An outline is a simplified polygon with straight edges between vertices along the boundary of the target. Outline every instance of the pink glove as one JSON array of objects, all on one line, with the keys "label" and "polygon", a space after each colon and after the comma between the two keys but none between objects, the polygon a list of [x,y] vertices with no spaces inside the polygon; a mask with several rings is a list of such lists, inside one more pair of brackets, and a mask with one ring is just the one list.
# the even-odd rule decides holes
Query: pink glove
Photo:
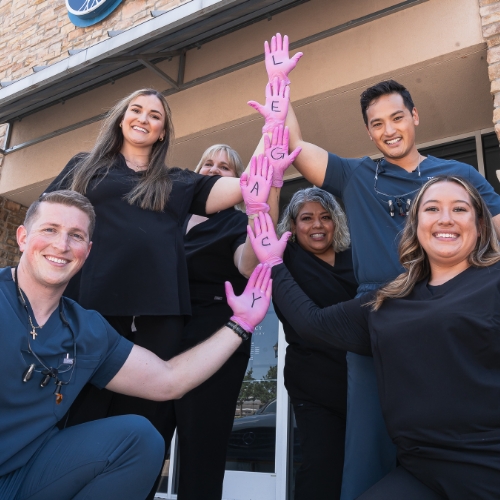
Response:
[{"label": "pink glove", "polygon": [[265,118],[265,124],[262,130],[263,133],[272,132],[278,125],[284,125],[288,110],[290,90],[283,80],[282,82],[276,77],[273,82],[266,85],[266,104],[263,106],[255,101],[249,101],[248,104],[259,112]]},{"label": "pink glove", "polygon": [[247,215],[253,215],[259,212],[269,212],[269,206],[267,202],[273,178],[273,167],[268,165],[268,160],[262,153],[258,157],[252,156],[250,168],[250,175],[245,172],[241,175],[240,182],[240,186],[246,207],[246,211]]},{"label": "pink glove", "polygon": [[288,85],[290,82],[288,75],[295,67],[304,53],[300,52],[296,53],[291,60],[289,57],[289,42],[287,34],[282,38],[281,34],[277,32],[276,36],[273,36],[271,42],[271,48],[266,40],[264,45],[265,55],[265,63],[270,83],[276,78],[283,80]]},{"label": "pink glove", "polygon": [[283,187],[283,182],[284,172],[294,161],[301,151],[300,147],[297,148],[288,156],[289,134],[289,128],[281,126],[281,125],[273,130],[272,138],[271,140],[267,134],[264,135],[264,141],[265,147],[264,152],[269,162],[273,169],[273,173],[272,186],[277,187]]},{"label": "pink glove", "polygon": [[255,237],[250,226],[247,226],[247,232],[253,249],[259,261],[272,267],[283,262],[282,257],[288,240],[292,232],[285,232],[278,241],[271,217],[267,214],[259,213],[259,217],[255,219],[254,223],[255,229]]},{"label": "pink glove", "polygon": [[257,325],[263,320],[268,310],[270,302],[272,289],[271,268],[260,263],[254,270],[249,279],[246,287],[243,293],[239,296],[235,296],[232,286],[230,282],[225,282],[225,289],[228,304],[233,311],[233,315],[230,319],[238,324],[245,330],[252,333]]}]

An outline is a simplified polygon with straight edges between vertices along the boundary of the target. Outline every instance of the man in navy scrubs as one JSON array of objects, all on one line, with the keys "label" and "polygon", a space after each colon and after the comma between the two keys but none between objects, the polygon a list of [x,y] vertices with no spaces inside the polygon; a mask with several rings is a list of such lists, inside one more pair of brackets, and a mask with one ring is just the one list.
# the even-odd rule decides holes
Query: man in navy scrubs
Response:
[{"label": "man in navy scrubs", "polygon": [[[134,415],[114,417],[59,430],[56,425],[65,414],[84,385],[89,381],[99,387],[134,396],[158,401],[178,398],[211,376],[227,360],[257,323],[264,318],[270,298],[269,269],[258,268],[249,281],[249,286],[240,297],[235,297],[229,286],[226,294],[234,313],[233,320],[203,343],[166,362],[145,349],[134,345],[116,332],[97,312],[85,310],[73,301],[62,296],[67,283],[82,266],[89,253],[95,217],[92,205],[83,195],[70,191],[57,191],[45,195],[28,209],[24,225],[17,229],[17,238],[22,254],[18,267],[0,269],[0,364],[2,371],[0,394],[0,499],[5,500],[125,499],[138,500],[146,497],[160,470],[164,455],[164,439],[145,418]],[[255,307],[250,308],[256,296],[263,298]]]},{"label": "man in navy scrubs", "polygon": [[[363,118],[369,136],[384,157],[374,162],[369,157],[350,159],[340,157],[302,139],[298,123],[290,106],[286,124],[290,130],[289,151],[301,146],[302,151],[293,164],[309,182],[341,198],[348,218],[352,244],[354,270],[359,285],[358,294],[372,290],[393,279],[403,271],[399,262],[397,250],[400,234],[413,198],[421,186],[431,177],[442,174],[456,175],[466,178],[479,190],[492,214],[498,234],[500,226],[500,199],[491,186],[474,168],[461,162],[444,160],[420,154],[415,144],[416,128],[419,123],[419,116],[408,89],[391,79],[379,83],[362,92],[360,101]],[[372,358],[348,352],[348,404],[345,459],[341,500],[353,500],[388,473],[396,464],[395,448],[386,431],[380,408]]]}]

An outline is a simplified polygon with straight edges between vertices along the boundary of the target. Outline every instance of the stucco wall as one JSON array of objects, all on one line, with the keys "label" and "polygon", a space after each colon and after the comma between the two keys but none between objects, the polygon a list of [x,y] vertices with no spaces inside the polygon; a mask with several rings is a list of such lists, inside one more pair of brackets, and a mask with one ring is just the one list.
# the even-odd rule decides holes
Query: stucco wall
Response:
[{"label": "stucco wall", "polygon": [[[425,114],[425,125],[420,127],[420,138],[424,142],[489,127],[491,122],[491,107],[484,40],[477,0],[432,0],[306,45],[300,49],[306,54],[292,75],[292,101],[296,104],[303,131],[309,139],[328,149],[347,156],[373,153],[360,119],[357,101],[361,89],[385,77],[394,77],[410,87]],[[177,139],[175,164],[184,167],[196,164],[196,158],[207,145],[222,141],[234,145],[246,160],[259,138],[261,117],[245,104],[251,99],[263,102],[266,76],[263,63],[258,63],[169,96]],[[263,41],[277,32],[286,33],[295,41],[395,4],[398,0],[311,0],[299,6],[205,44],[201,48],[188,51],[186,65],[186,81],[263,53]],[[28,191],[37,196],[73,154],[91,148],[100,124],[95,123],[6,156],[0,183],[0,192],[18,195],[17,200],[29,199]],[[164,91],[169,85],[146,69],[43,110],[14,123],[11,144],[18,144],[100,113],[111,106],[117,99],[141,87],[151,86]],[[176,75],[176,58],[158,64],[167,74]]]}]

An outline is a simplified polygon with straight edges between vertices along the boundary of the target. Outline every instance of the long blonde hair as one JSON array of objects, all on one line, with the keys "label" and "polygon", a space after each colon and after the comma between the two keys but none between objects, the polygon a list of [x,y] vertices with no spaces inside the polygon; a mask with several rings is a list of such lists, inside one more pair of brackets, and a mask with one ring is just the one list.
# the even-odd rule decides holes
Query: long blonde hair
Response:
[{"label": "long blonde hair", "polygon": [[80,160],[72,171],[68,174],[70,181],[69,189],[85,194],[92,178],[98,175],[105,176],[120,152],[123,145],[123,135],[120,124],[130,103],[139,96],[147,96],[152,95],[158,98],[162,104],[165,112],[165,135],[163,141],[158,140],[153,144],[148,167],[143,176],[125,197],[129,204],[137,204],[143,209],[162,211],[168,201],[172,187],[172,181],[166,162],[167,153],[174,136],[171,112],[166,100],[161,93],[153,89],[142,89],[136,91],[119,101],[114,107],[110,109],[103,123],[95,144],[89,154],[82,155]]},{"label": "long blonde hair", "polygon": [[476,267],[486,267],[500,261],[500,248],[490,212],[476,188],[466,180],[457,176],[436,176],[427,182],[416,195],[409,213],[402,235],[399,246],[399,259],[405,271],[392,281],[380,289],[376,294],[375,298],[370,304],[374,311],[378,310],[387,298],[401,298],[410,294],[416,283],[430,275],[430,266],[428,257],[417,237],[418,223],[418,211],[424,194],[429,187],[440,182],[453,182],[464,188],[469,195],[476,217],[476,224],[479,236],[475,247],[468,257],[469,265]]}]

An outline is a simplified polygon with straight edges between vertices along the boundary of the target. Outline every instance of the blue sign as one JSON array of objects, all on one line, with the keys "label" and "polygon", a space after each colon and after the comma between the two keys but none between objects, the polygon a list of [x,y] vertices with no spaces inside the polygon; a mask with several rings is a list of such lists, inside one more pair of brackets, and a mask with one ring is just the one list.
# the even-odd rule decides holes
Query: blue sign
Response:
[{"label": "blue sign", "polygon": [[105,18],[114,11],[123,0],[66,0],[66,5],[68,12],[68,16],[73,24],[79,27],[83,27],[90,26],[99,22]]}]

